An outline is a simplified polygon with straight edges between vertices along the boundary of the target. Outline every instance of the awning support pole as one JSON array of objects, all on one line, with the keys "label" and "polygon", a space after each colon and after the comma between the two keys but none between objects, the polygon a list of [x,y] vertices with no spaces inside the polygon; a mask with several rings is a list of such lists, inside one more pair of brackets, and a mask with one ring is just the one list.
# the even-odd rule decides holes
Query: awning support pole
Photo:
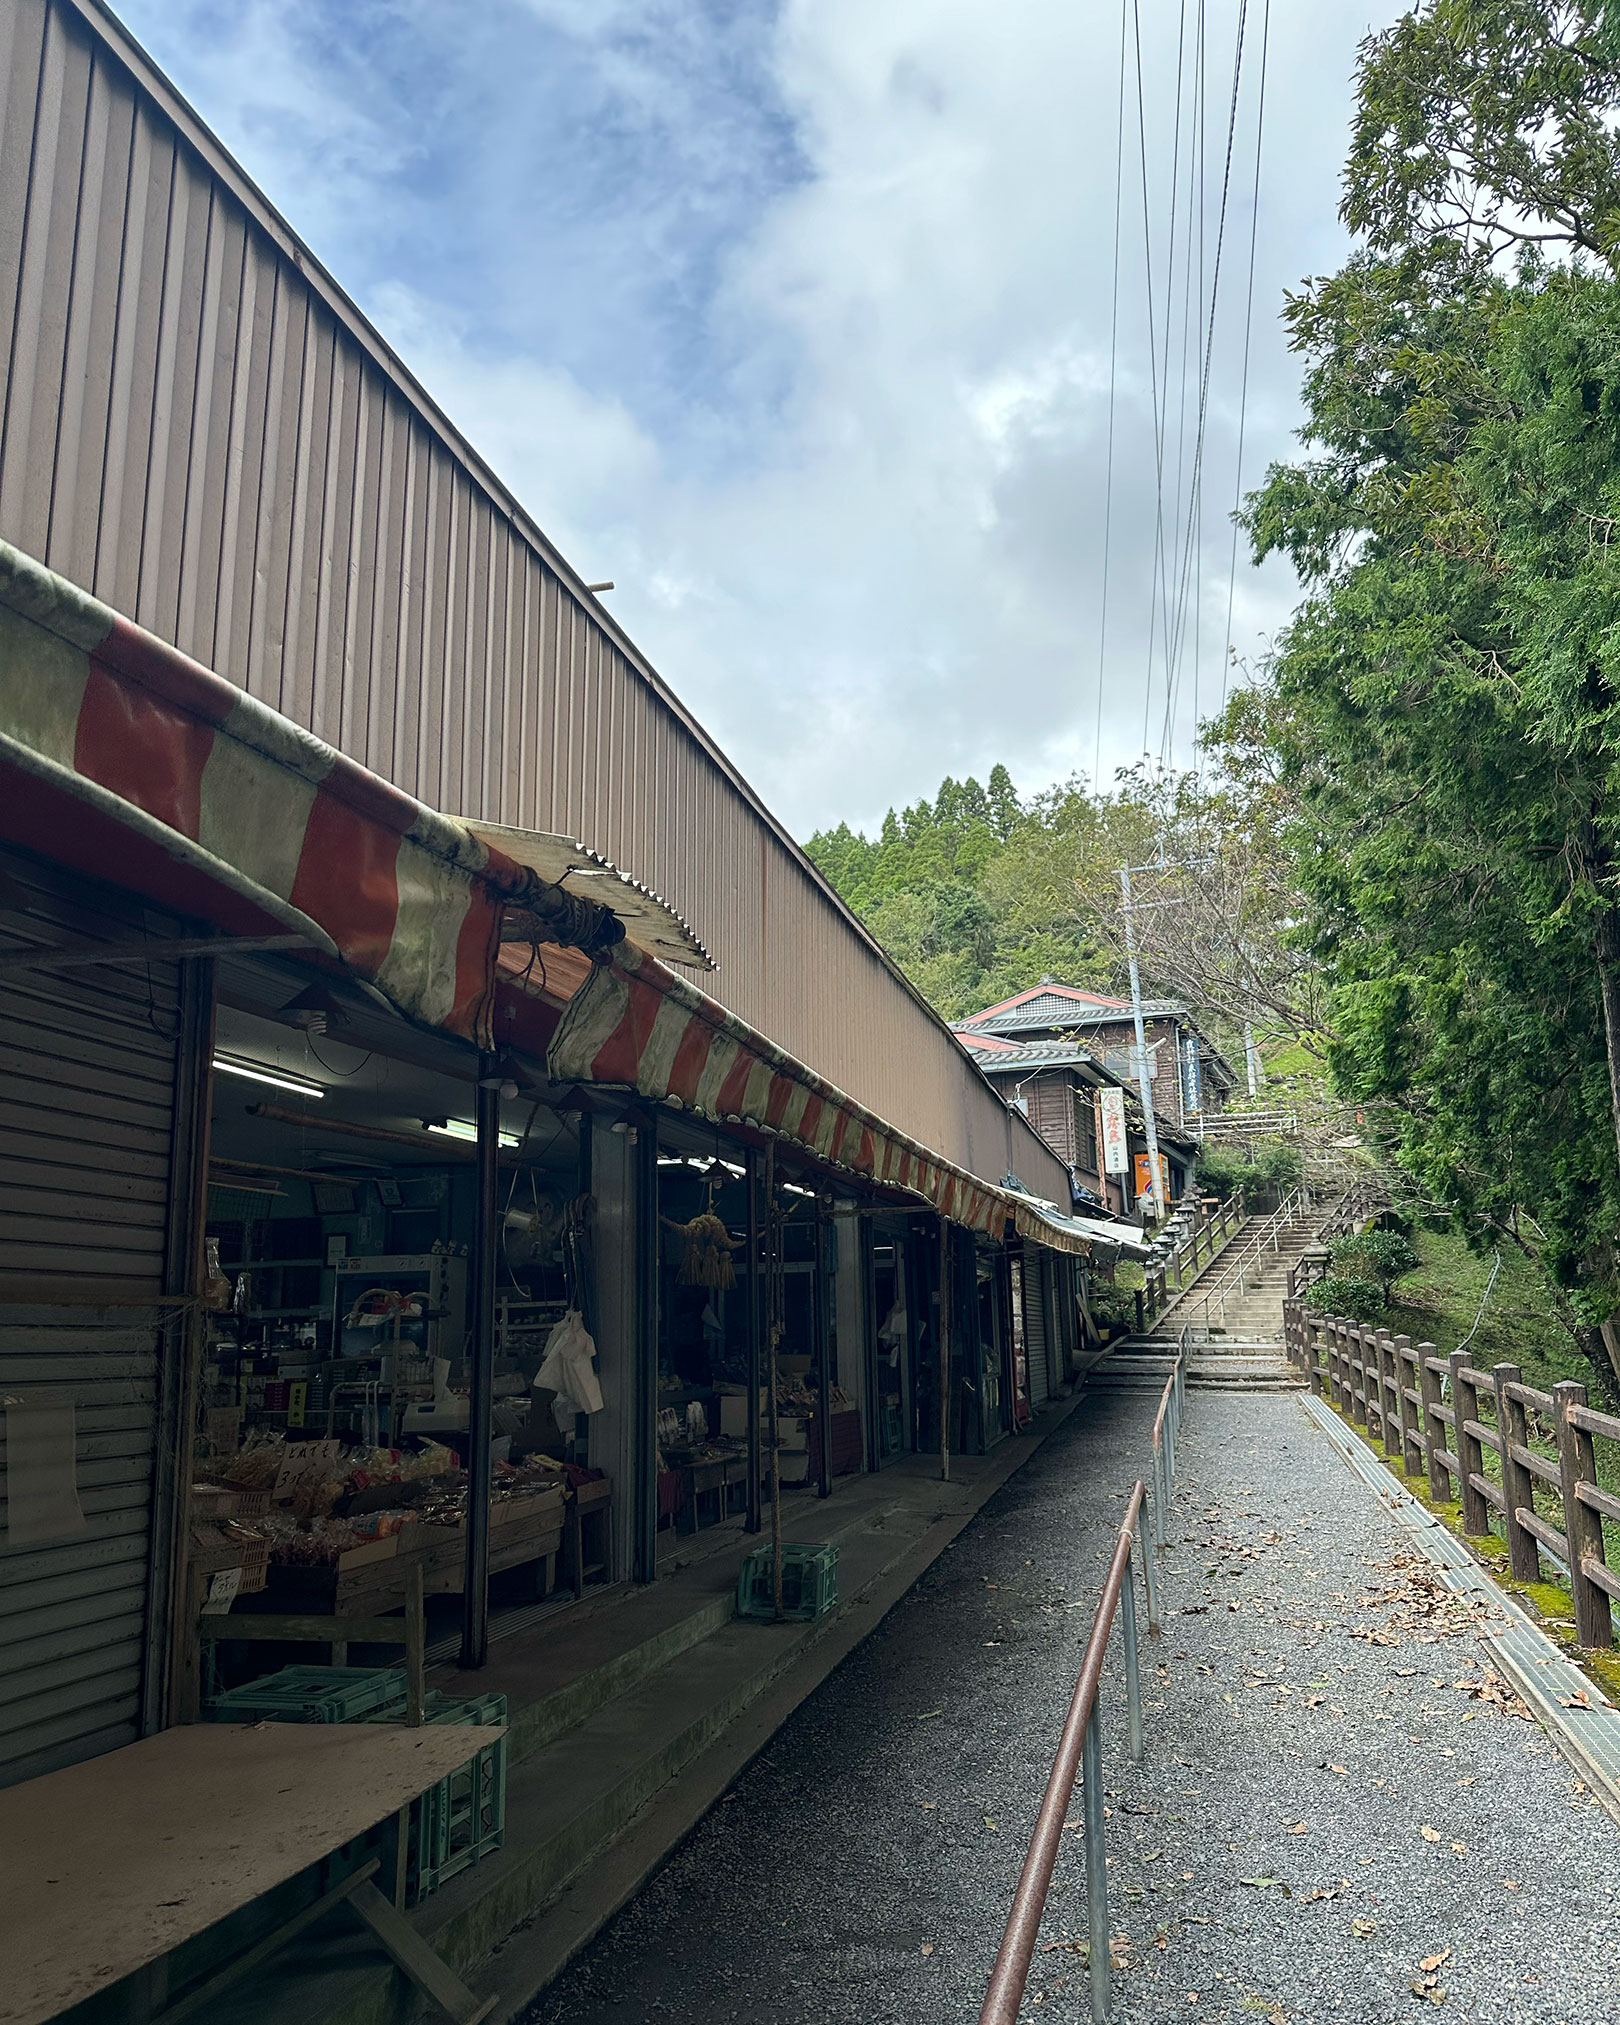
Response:
[{"label": "awning support pole", "polygon": [[477,1192],[471,1265],[470,1368],[468,1423],[468,1491],[460,1664],[463,1669],[482,1669],[488,1659],[488,1589],[490,1532],[492,1411],[498,1229],[500,1078],[496,1058],[482,1055],[475,1099]]},{"label": "awning support pole", "polygon": [[760,1411],[760,1355],[763,1324],[761,1234],[759,1210],[759,1159],[751,1148],[746,1154],[746,1255],[748,1262],[747,1471],[745,1531],[754,1535],[762,1530]]},{"label": "awning support pole", "polygon": [[940,1228],[938,1350],[939,1362],[940,1469],[942,1481],[949,1481],[950,1278],[951,1252],[949,1222],[941,1215]]},{"label": "awning support pole", "polygon": [[816,1207],[815,1243],[815,1295],[814,1312],[817,1329],[818,1389],[817,1412],[820,1430],[820,1445],[817,1496],[824,1499],[831,1494],[831,1450],[830,1354],[832,1338],[832,1317],[829,1313],[829,1290],[826,1263],[827,1220],[823,1203],[818,1195]]}]

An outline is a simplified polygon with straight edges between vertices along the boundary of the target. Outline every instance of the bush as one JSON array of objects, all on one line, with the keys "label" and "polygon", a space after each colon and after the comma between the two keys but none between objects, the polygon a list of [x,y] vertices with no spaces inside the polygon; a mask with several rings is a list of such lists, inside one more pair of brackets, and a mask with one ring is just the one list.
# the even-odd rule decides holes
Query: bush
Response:
[{"label": "bush", "polygon": [[1381,1285],[1387,1303],[1391,1283],[1400,1276],[1415,1269],[1419,1263],[1418,1255],[1407,1237],[1398,1232],[1375,1229],[1337,1239],[1330,1250],[1335,1270],[1344,1269],[1352,1278],[1358,1275],[1374,1277]]},{"label": "bush", "polygon": [[1386,1291],[1379,1281],[1357,1275],[1333,1273],[1317,1281],[1306,1292],[1303,1303],[1310,1311],[1358,1321],[1370,1320],[1382,1313],[1387,1305]]},{"label": "bush", "polygon": [[1303,1174],[1303,1155],[1298,1148],[1281,1140],[1259,1143],[1249,1158],[1230,1148],[1211,1148],[1199,1156],[1195,1182],[1200,1189],[1224,1198],[1241,1189],[1250,1200],[1274,1195],[1279,1200],[1298,1184]]}]

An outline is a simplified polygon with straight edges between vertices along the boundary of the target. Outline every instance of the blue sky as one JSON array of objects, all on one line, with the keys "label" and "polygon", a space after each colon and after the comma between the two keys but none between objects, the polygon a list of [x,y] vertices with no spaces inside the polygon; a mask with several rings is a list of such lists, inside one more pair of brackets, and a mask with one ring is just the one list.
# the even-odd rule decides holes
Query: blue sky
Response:
[{"label": "blue sky", "polygon": [[[1126,182],[1111,522],[1104,527],[1119,21],[1115,0],[781,0],[121,0],[122,18],[588,577],[614,578],[613,610],[797,834],[842,818],[871,825],[886,808],[1004,759],[1022,791],[1165,748],[1165,674],[1147,675],[1157,500],[1139,182]],[[1288,449],[1297,375],[1275,320],[1283,289],[1343,258],[1335,216],[1356,41],[1399,8],[1280,1],[1273,11],[1244,468],[1250,479]],[[1186,611],[1199,613],[1198,707],[1217,695],[1223,662],[1261,4],[1253,0],[1206,440],[1203,536],[1188,547]],[[1173,143],[1179,0],[1150,0],[1143,10],[1151,225],[1162,264]],[[1254,573],[1241,560],[1233,601],[1235,650],[1252,659],[1288,612],[1293,587],[1277,565]],[[1237,0],[1206,0],[1210,176],[1220,170]],[[1191,630],[1169,723],[1174,758],[1191,755],[1194,663]],[[1108,651],[1098,657],[1104,535],[1110,551]]]}]

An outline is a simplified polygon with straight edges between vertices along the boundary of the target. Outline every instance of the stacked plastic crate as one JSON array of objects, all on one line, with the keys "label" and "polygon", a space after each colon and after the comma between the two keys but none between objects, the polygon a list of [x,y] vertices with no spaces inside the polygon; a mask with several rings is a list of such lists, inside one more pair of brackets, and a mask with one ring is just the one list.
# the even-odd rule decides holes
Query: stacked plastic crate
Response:
[{"label": "stacked plastic crate", "polygon": [[[831,1611],[838,1603],[837,1567],[839,1550],[836,1545],[782,1544],[782,1614],[787,1619],[811,1621]],[[739,1572],[736,1608],[739,1617],[775,1618],[773,1548],[765,1545],[746,1556]]]},{"label": "stacked plastic crate", "polygon": [[[507,1760],[505,1736],[471,1754],[466,1764],[431,1787],[411,1805],[407,1849],[406,1904],[415,1905],[500,1845],[504,1838]],[[206,1721],[229,1722],[404,1723],[406,1708],[405,1675],[399,1668],[288,1666],[277,1673],[210,1697],[204,1711]],[[423,1722],[437,1725],[506,1726],[507,1704],[503,1694],[458,1699],[430,1690],[424,1700]]]}]

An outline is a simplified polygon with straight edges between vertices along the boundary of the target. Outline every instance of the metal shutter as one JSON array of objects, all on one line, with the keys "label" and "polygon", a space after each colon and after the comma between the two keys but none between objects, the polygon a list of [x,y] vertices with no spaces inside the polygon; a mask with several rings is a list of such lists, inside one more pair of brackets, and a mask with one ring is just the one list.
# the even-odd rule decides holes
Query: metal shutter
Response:
[{"label": "metal shutter", "polygon": [[1023,1254],[1022,1295],[1028,1376],[1032,1409],[1038,1409],[1048,1401],[1050,1392],[1044,1288],[1045,1262],[1043,1252],[1029,1246]]},{"label": "metal shutter", "polygon": [[[165,1290],[171,1173],[182,1021],[180,966],[162,961],[134,966],[0,972],[0,1402],[72,1406],[81,1530],[56,1540],[12,1546],[0,1474],[0,1786],[132,1741],[147,1727],[148,1636],[157,1579],[154,1509],[161,1384],[158,1298]],[[73,940],[132,941],[175,934],[179,924],[136,901],[7,850],[0,853],[0,953]],[[5,1470],[8,1414],[0,1412],[0,1473]]]}]

